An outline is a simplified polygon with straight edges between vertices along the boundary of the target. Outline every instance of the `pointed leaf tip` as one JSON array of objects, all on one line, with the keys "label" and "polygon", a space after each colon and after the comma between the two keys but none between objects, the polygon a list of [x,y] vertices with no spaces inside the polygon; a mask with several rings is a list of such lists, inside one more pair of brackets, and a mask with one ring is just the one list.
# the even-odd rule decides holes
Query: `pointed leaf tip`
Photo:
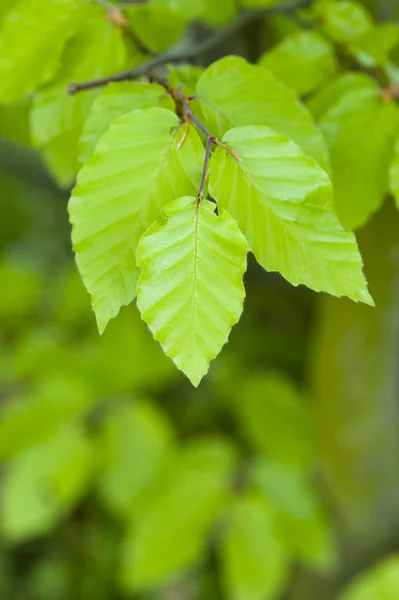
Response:
[{"label": "pointed leaf tip", "polygon": [[196,388],[208,370],[210,361],[215,358],[227,341],[231,328],[240,318],[245,294],[243,276],[246,269],[247,243],[234,220],[225,213],[220,217],[215,214],[215,204],[203,199],[198,206],[194,197],[181,197],[164,208],[169,220],[165,226],[154,225],[141,237],[136,256],[138,266],[142,269],[137,288],[137,301],[142,317],[165,352]]},{"label": "pointed leaf tip", "polygon": [[280,272],[293,286],[303,284],[316,291],[322,291],[338,296],[347,296],[353,300],[373,304],[362,269],[363,265],[354,234],[343,229],[333,211],[332,185],[326,173],[292,141],[266,126],[248,126],[231,129],[222,139],[242,158],[242,163],[238,163],[222,148],[218,147],[211,160],[209,181],[210,191],[220,208],[225,208],[237,221],[258,261],[266,270]]}]

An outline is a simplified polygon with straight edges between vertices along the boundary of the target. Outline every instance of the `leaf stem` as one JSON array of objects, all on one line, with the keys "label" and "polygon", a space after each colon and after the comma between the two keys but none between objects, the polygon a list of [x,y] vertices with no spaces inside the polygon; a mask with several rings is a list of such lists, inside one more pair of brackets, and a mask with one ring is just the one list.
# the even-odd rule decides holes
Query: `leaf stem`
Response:
[{"label": "leaf stem", "polygon": [[216,140],[211,135],[207,139],[207,143],[206,147],[203,167],[200,185],[197,197],[197,208],[204,195],[204,189],[207,176],[210,157],[212,143]]}]

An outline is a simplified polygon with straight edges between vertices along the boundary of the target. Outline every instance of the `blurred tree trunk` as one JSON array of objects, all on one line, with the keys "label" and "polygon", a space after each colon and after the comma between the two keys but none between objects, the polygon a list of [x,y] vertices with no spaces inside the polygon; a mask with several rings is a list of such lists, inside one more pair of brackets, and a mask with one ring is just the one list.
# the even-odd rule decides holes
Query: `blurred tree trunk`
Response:
[{"label": "blurred tree trunk", "polygon": [[323,580],[302,573],[294,584],[290,600],[329,599],[336,598],[336,592],[355,572],[371,563],[393,547],[399,530],[399,362],[399,214],[389,202],[358,235],[370,288],[376,304],[374,309],[342,299],[320,296],[319,311],[310,364],[310,377],[317,403],[317,419],[319,463],[319,473],[336,522],[341,564],[335,577]]}]

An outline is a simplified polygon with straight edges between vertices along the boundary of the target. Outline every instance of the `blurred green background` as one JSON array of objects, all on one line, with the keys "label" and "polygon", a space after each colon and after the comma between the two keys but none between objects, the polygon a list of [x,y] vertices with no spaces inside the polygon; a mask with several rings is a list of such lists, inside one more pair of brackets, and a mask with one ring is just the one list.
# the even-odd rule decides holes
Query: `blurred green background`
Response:
[{"label": "blurred green background", "polygon": [[[399,217],[390,200],[358,236],[375,305],[375,309],[295,288],[251,263],[246,279],[247,297],[244,315],[200,387],[194,390],[152,339],[133,304],[99,337],[90,304],[73,261],[67,212],[68,188],[59,187],[30,143],[27,103],[0,108],[0,594],[1,600],[215,600],[229,598],[236,600],[396,600],[399,596]],[[258,56],[264,48],[264,31],[275,41],[286,22],[272,18],[230,40],[225,50]],[[395,17],[397,1],[367,3],[378,17]]]}]

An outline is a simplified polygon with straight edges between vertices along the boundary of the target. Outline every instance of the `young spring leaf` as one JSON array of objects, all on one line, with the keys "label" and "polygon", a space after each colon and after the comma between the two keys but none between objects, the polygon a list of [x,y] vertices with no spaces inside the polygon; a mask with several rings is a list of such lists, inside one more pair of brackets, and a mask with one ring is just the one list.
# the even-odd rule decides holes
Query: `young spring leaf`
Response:
[{"label": "young spring leaf", "polygon": [[3,484],[0,509],[2,534],[10,541],[15,543],[29,540],[52,529],[68,510],[70,510],[86,491],[91,477],[93,462],[92,446],[80,427],[68,425],[58,429],[57,434],[36,445],[32,446],[13,460]]},{"label": "young spring leaf", "polygon": [[351,50],[359,62],[367,68],[370,68],[378,66],[385,67],[389,59],[389,56],[399,43],[399,28],[397,23],[386,22],[374,26],[370,29],[359,39],[352,45]]},{"label": "young spring leaf", "polygon": [[183,146],[178,147],[184,131],[176,114],[163,108],[149,108],[128,113],[115,121],[100,140],[93,155],[81,170],[69,205],[70,217],[73,227],[72,238],[78,266],[84,282],[92,297],[92,302],[100,332],[104,330],[109,320],[117,315],[121,306],[129,303],[134,299],[138,274],[135,259],[135,253],[139,239],[145,230],[155,221],[163,218],[162,206],[183,194],[191,194],[196,192],[201,177],[204,149],[197,133],[191,127]]},{"label": "young spring leaf", "polygon": [[208,23],[215,26],[220,26],[225,24],[233,19],[237,13],[238,5],[235,0],[226,0],[216,3],[212,0],[202,0],[202,6],[201,19]]},{"label": "young spring leaf", "polygon": [[61,53],[66,42],[74,33],[75,13],[80,4],[78,0],[20,0],[6,16],[2,24],[0,35],[0,101],[5,103],[15,101],[32,91],[40,84],[50,79],[55,73],[59,67]]},{"label": "young spring leaf", "polygon": [[[155,52],[161,53],[166,51],[169,47],[177,42],[181,36],[185,28],[190,17],[182,12],[175,2],[150,2],[133,4],[125,8],[124,13],[130,22],[135,35],[145,46]],[[191,6],[194,0],[190,0],[188,4],[185,0],[184,4]]]},{"label": "young spring leaf", "polygon": [[[84,5],[83,19],[74,37],[67,43],[63,57],[62,67],[56,77],[48,84],[44,86],[34,95],[30,119],[33,143],[39,148],[45,151],[46,162],[52,166],[57,159],[65,161],[70,156],[73,170],[68,173],[68,169],[61,170],[62,178],[61,183],[71,183],[77,172],[77,164],[78,142],[82,129],[98,90],[94,90],[72,96],[67,94],[66,90],[70,82],[77,82],[108,75],[123,68],[126,60],[126,54],[122,31],[104,18],[103,9],[95,4]],[[68,143],[56,144],[60,138],[68,138]],[[55,169],[57,176],[59,170]]]},{"label": "young spring leaf", "polygon": [[336,42],[341,43],[349,43],[359,38],[363,35],[372,27],[373,23],[371,17],[365,8],[361,3],[354,0],[345,0],[338,2],[334,0],[318,0],[312,8],[312,11],[317,23],[321,24],[323,32],[330,38]]},{"label": "young spring leaf", "polygon": [[267,125],[296,142],[325,169],[328,162],[326,146],[322,136],[306,108],[301,105],[293,91],[285,87],[268,69],[248,64],[243,58],[228,56],[212,64],[199,79],[197,87],[198,99],[193,103],[194,111],[200,110],[207,128],[220,138],[231,128],[247,125]]},{"label": "young spring leaf", "polygon": [[399,112],[394,103],[383,102],[378,84],[369,78],[362,76],[362,86],[358,79],[355,87],[342,94],[318,120],[329,146],[336,207],[340,221],[347,229],[355,229],[366,223],[369,218],[381,205],[388,190],[388,170],[392,155],[395,137],[398,130]]},{"label": "young spring leaf", "polygon": [[334,78],[309,98],[307,102],[307,106],[317,122],[343,95],[349,91],[357,89],[360,90],[367,86],[370,80],[368,76],[362,73],[346,72]]},{"label": "young spring leaf", "polygon": [[175,579],[192,566],[205,558],[209,531],[229,500],[231,480],[236,462],[236,448],[223,438],[203,438],[192,439],[189,444],[180,447],[175,459],[159,478],[152,481],[152,491],[135,511],[133,525],[129,529],[123,549],[120,579],[123,586],[127,591],[137,592],[155,588]]},{"label": "young spring leaf", "polygon": [[304,284],[317,291],[325,291],[337,296],[345,295],[357,301],[373,304],[362,271],[362,263],[354,235],[343,230],[332,209],[332,186],[325,172],[293,142],[265,126],[249,126],[230,130],[223,139],[243,161],[238,163],[224,148],[217,148],[210,164],[210,192],[220,207],[225,208],[237,221],[259,263],[268,271],[278,271],[293,285]]},{"label": "young spring leaf", "polygon": [[[98,459],[99,473],[99,491],[102,501],[117,518],[129,518],[134,510],[141,495],[157,476],[173,451],[173,431],[161,410],[146,402],[134,402],[136,403],[123,405],[119,411],[115,410],[99,429]],[[136,465],[135,469],[130,468],[132,463]]]},{"label": "young spring leaf", "polygon": [[120,83],[109,84],[103,92],[95,101],[91,109],[90,114],[85,124],[79,145],[80,148],[79,159],[81,163],[86,162],[93,152],[99,140],[114,120],[126,113],[139,108],[149,108],[153,106],[162,106],[173,109],[173,104],[170,97],[165,97],[165,91],[160,85],[135,82],[124,82]]},{"label": "young spring leaf", "polygon": [[295,90],[300,95],[308,94],[328,79],[336,69],[333,45],[315,31],[300,31],[287,37],[278,45],[260,59],[259,65],[269,69],[281,82]]},{"label": "young spring leaf", "polygon": [[215,204],[203,199],[198,206],[194,197],[183,197],[168,205],[164,210],[169,219],[164,227],[154,223],[141,239],[137,251],[137,263],[142,270],[137,289],[137,302],[143,318],[149,326],[154,336],[161,344],[165,352],[197,387],[208,370],[210,361],[215,358],[227,340],[232,326],[238,321],[242,311],[245,294],[242,278],[246,269],[247,243],[233,219],[224,212],[219,217],[214,214]]},{"label": "young spring leaf", "polygon": [[399,594],[399,556],[397,552],[385,557],[380,560],[373,566],[353,579],[349,585],[339,596],[337,600],[373,600],[377,599],[392,600],[396,600]]},{"label": "young spring leaf", "polygon": [[223,570],[223,582],[227,597],[236,600],[271,600],[277,597],[283,591],[289,568],[289,559],[284,546],[278,539],[272,511],[267,501],[259,494],[253,493],[239,497],[230,509],[221,540],[220,556]]}]

